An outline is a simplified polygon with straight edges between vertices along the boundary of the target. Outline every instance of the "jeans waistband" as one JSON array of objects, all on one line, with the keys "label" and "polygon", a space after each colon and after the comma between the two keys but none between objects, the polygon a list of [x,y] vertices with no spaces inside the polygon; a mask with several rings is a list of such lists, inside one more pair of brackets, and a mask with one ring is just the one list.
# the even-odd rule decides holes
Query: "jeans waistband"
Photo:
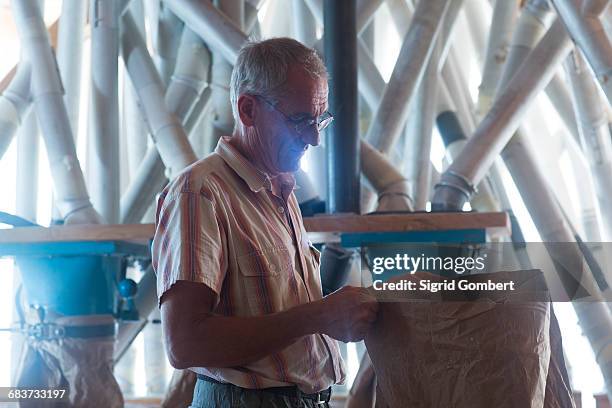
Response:
[{"label": "jeans waistband", "polygon": [[303,392],[296,386],[289,386],[255,389],[251,389],[240,387],[230,383],[224,383],[202,374],[197,374],[197,378],[200,380],[215,384],[225,385],[240,388],[243,390],[254,392],[265,392],[285,396],[297,398],[302,398],[315,401],[321,403],[321,404],[329,402],[331,398],[331,387],[317,393],[308,394]]}]

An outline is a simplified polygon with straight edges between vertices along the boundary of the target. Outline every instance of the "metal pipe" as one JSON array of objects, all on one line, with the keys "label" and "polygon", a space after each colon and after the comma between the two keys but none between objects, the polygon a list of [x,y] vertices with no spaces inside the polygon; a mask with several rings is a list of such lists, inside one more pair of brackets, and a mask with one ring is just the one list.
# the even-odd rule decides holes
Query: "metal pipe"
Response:
[{"label": "metal pipe", "polygon": [[465,202],[470,198],[474,191],[474,186],[481,181],[499,153],[518,127],[522,117],[539,91],[543,89],[557,69],[557,65],[571,52],[571,42],[561,22],[557,20],[547,32],[536,48],[530,54],[495,101],[493,105],[476,130],[463,152],[442,175],[440,183],[436,186],[432,208],[438,210],[447,209],[460,210]]},{"label": "metal pipe", "polygon": [[441,22],[449,3],[445,0],[420,1],[406,35],[390,80],[386,87],[381,101],[366,136],[366,140],[385,154],[390,151],[401,133],[409,112],[409,102],[421,78],[441,27]]},{"label": "metal pipe", "polygon": [[94,206],[108,223],[115,224],[119,221],[120,175],[119,170],[119,126],[118,97],[118,23],[119,13],[117,0],[91,0],[90,14],[91,28],[91,74],[92,88],[90,94],[91,99],[90,108],[90,143],[88,151],[90,188],[92,201]]},{"label": "metal pipe", "polygon": [[553,106],[557,111],[565,126],[576,141],[579,141],[579,134],[577,122],[573,107],[571,94],[566,83],[557,72],[546,87],[545,91]]},{"label": "metal pipe", "polygon": [[165,104],[160,102],[164,100],[164,88],[160,78],[154,66],[143,39],[139,34],[131,13],[127,11],[122,17],[122,31],[121,35],[122,55],[135,89],[137,93],[153,139],[171,178],[197,159],[188,141],[187,136],[180,122],[168,109]]},{"label": "metal pipe", "polygon": [[510,49],[510,54],[507,59],[507,62],[501,74],[497,83],[497,95],[506,86],[520,65],[545,34],[555,16],[549,5],[547,0],[530,0],[525,5],[517,24],[517,28],[512,38]]},{"label": "metal pipe", "polygon": [[323,5],[323,0],[304,0],[305,3],[310,10],[318,25],[320,26],[324,26]]},{"label": "metal pipe", "polygon": [[296,39],[302,43],[311,46],[316,43],[317,39],[316,34],[316,22],[310,10],[304,2],[304,0],[292,0],[292,19],[294,32],[293,33]]},{"label": "metal pipe", "polygon": [[574,107],[578,121],[582,149],[589,164],[593,178],[595,190],[606,232],[609,238],[612,231],[612,203],[610,199],[610,193],[612,189],[612,142],[605,107],[605,103],[600,96],[599,92],[582,55],[579,50],[575,50],[571,57],[567,59],[566,69],[571,83],[574,100]]},{"label": "metal pipe", "polygon": [[384,0],[357,0],[356,9],[356,23],[357,31],[358,35],[361,34],[366,27],[372,19],[375,13],[382,4]]},{"label": "metal pipe", "polygon": [[485,11],[490,9],[490,3],[486,0],[465,0],[465,15],[468,29],[472,40],[474,44],[474,48],[476,52],[478,63],[482,65],[485,57],[483,51],[486,50],[487,45],[486,41],[490,32],[488,29],[488,22],[483,15]]},{"label": "metal pipe", "polygon": [[429,193],[431,185],[431,162],[430,158],[432,134],[437,104],[438,84],[438,64],[441,45],[439,41],[433,52],[418,90],[416,98],[412,101],[413,119],[408,122],[408,127],[405,137],[405,156],[411,164],[408,178],[413,186],[412,191],[412,197],[414,197],[414,209],[418,211],[424,211],[429,198]]},{"label": "metal pipe", "polygon": [[161,78],[164,85],[168,84],[176,63],[177,53],[183,29],[183,22],[161,1],[159,8],[157,23],[157,29],[154,30],[153,41],[155,52],[155,63]]},{"label": "metal pipe", "polygon": [[13,78],[6,89],[0,96],[0,159],[1,159],[11,143],[17,129],[20,125],[28,112],[31,104],[30,86],[31,80],[31,68],[30,64],[22,59]]},{"label": "metal pipe", "polygon": [[576,0],[552,0],[561,19],[564,23],[568,31],[573,39],[584,53],[608,99],[608,103],[612,103],[612,47],[599,17],[609,3],[609,0],[592,0],[587,3],[585,7],[581,10],[580,6],[581,2]]},{"label": "metal pipe", "polygon": [[393,20],[399,34],[402,39],[405,35],[412,22],[412,17],[415,11],[414,12],[413,2],[404,0],[386,0],[386,3],[390,11]]},{"label": "metal pipe", "polygon": [[58,35],[57,62],[65,93],[64,97],[71,127],[75,140],[78,139],[79,121],[80,92],[81,88],[81,67],[84,33],[87,10],[87,1],[81,0],[64,0],[62,3],[62,9],[59,21]]},{"label": "metal pipe", "polygon": [[[221,136],[227,135],[231,135],[234,129],[234,121],[229,93],[229,89],[232,70],[232,65],[228,63],[218,51],[213,50],[211,75],[212,101],[213,112],[212,119],[213,129],[212,142],[215,146]],[[226,0],[224,1],[217,1],[217,6],[222,13],[240,28],[243,28],[244,16],[244,3],[240,0]]]},{"label": "metal pipe", "polygon": [[[196,122],[187,120],[193,116],[197,116],[210,99],[211,91],[207,84],[208,74],[210,63],[210,55],[204,44],[198,36],[187,27],[183,32],[175,66],[175,72],[172,77],[165,96],[165,105],[184,125],[185,131],[188,135]],[[154,146],[148,149],[132,181],[121,198],[121,223],[128,223],[140,222],[145,213],[153,201],[154,197],[163,187],[167,181],[165,173],[165,168],[156,147]]]},{"label": "metal pipe", "polygon": [[339,2],[334,0],[324,0],[324,11],[325,30],[324,37],[326,64],[330,77],[330,88],[329,109],[336,115],[336,119],[330,126],[326,145],[328,156],[328,213],[349,212],[360,213],[360,182],[357,72],[357,36],[355,15],[356,11],[355,0]]},{"label": "metal pipe", "polygon": [[496,1],[494,7],[487,45],[481,83],[479,87],[478,102],[478,110],[482,116],[484,115],[495,95],[495,91],[505,63],[509,50],[513,32],[518,14],[519,6],[519,0],[507,0],[503,1]]},{"label": "metal pipe", "polygon": [[[125,66],[121,67],[123,78],[122,84],[123,86],[123,130],[125,134],[126,147],[129,179],[134,178],[138,168],[146,153],[148,141],[148,130],[140,109],[138,105],[138,98],[131,83],[127,78],[127,71]],[[146,39],[144,4],[142,0],[133,0],[130,4],[130,8],[139,32]]]},{"label": "metal pipe", "polygon": [[59,76],[47,33],[40,10],[34,0],[13,0],[12,5],[14,17],[24,52],[32,67],[32,92],[35,109],[45,141],[54,183],[54,187],[57,206],[67,223],[97,223],[101,221],[100,216],[93,208],[88,196],[84,178],[76,154],[74,140],[62,94],[61,80]]},{"label": "metal pipe", "polygon": [[384,211],[391,210],[396,211],[413,211],[412,199],[410,195],[410,186],[409,182],[389,161],[385,156],[366,141],[362,139],[360,143],[361,167],[362,172],[378,195],[378,202],[377,211]]},{"label": "metal pipe", "polygon": [[[445,154],[448,162],[451,164],[464,148],[468,140],[465,133],[458,120],[456,112],[451,110],[447,110],[439,113],[436,118],[436,123],[437,127],[446,149]],[[472,209],[485,212],[492,211],[499,211],[499,205],[491,188],[489,182],[486,178],[477,185],[477,193],[471,198],[470,202]]]},{"label": "metal pipe", "polygon": [[29,111],[25,118],[17,136],[17,171],[16,194],[16,214],[21,217],[31,221],[35,223],[37,218],[38,177],[39,132],[37,119],[33,111]]},{"label": "metal pipe", "polygon": [[212,48],[222,53],[222,54],[232,66],[236,61],[238,51],[247,40],[247,36],[243,33],[237,25],[213,6],[211,2],[207,1],[191,0],[164,0],[165,4]]},{"label": "metal pipe", "polygon": [[357,39],[358,47],[357,51],[358,59],[358,79],[359,89],[361,94],[371,110],[375,112],[383,96],[386,84],[368,51],[367,48],[362,39]]}]

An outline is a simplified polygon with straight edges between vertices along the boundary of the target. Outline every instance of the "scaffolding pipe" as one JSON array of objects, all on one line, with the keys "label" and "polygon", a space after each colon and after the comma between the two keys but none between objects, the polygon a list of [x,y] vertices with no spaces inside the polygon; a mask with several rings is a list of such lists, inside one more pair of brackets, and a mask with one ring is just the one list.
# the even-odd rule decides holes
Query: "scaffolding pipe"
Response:
[{"label": "scaffolding pipe", "polygon": [[[495,1],[487,45],[481,83],[479,87],[478,102],[478,111],[482,117],[485,113],[493,100],[498,82],[509,51],[512,34],[514,30],[519,8],[519,0]],[[525,7],[530,7],[528,3]],[[545,0],[537,0],[543,2]]]},{"label": "scaffolding pipe", "polygon": [[612,103],[612,46],[606,33],[599,17],[603,12],[610,2],[609,0],[590,0],[581,10],[580,6],[581,2],[577,0],[552,0],[560,17],[574,41],[583,52],[585,56],[592,68],[608,100],[608,103]]},{"label": "scaffolding pipe", "polygon": [[169,177],[173,178],[184,168],[195,161],[196,157],[179,120],[168,109],[165,104],[159,102],[164,100],[164,87],[149,55],[143,38],[139,34],[131,13],[127,11],[122,18],[122,29],[121,40],[122,56],[139,99],[153,139],[161,157],[169,173]]},{"label": "scaffolding pipe", "polygon": [[460,210],[474,192],[474,186],[482,180],[498,155],[519,125],[522,117],[539,91],[543,89],[555,73],[557,66],[571,51],[571,43],[561,22],[557,20],[547,32],[536,48],[529,55],[508,84],[496,99],[492,107],[483,119],[461,154],[442,175],[440,182],[436,187],[432,207],[437,210]]},{"label": "scaffolding pipe", "polygon": [[14,17],[24,52],[32,67],[32,82],[31,86],[35,109],[46,145],[54,186],[56,203],[66,223],[98,223],[102,220],[92,206],[88,196],[84,178],[76,154],[74,140],[62,94],[63,89],[48,36],[40,10],[34,0],[13,0],[12,4]]},{"label": "scaffolding pipe", "polygon": [[601,97],[584,59],[580,51],[576,50],[567,61],[566,67],[572,88],[574,100],[574,106],[579,125],[581,146],[591,170],[594,182],[595,190],[606,232],[609,238],[612,231],[612,203],[609,195],[612,190],[612,143],[605,104]]},{"label": "scaffolding pipe", "polygon": [[324,0],[324,11],[325,30],[324,37],[326,64],[330,78],[330,86],[329,109],[337,116],[327,132],[328,176],[327,209],[329,213],[346,212],[360,213],[360,175],[359,152],[358,96],[357,83],[357,36],[355,15],[356,11],[355,0],[340,2],[333,0]]},{"label": "scaffolding pipe", "polygon": [[[177,56],[177,63],[165,96],[165,105],[184,125],[185,132],[189,134],[196,122],[187,119],[198,114],[210,99],[211,91],[206,82],[210,63],[210,55],[201,39],[187,27],[182,34],[181,42]],[[139,223],[153,201],[155,195],[162,189],[166,182],[165,167],[155,146],[151,146],[147,151],[134,177],[121,199],[121,223]]]},{"label": "scaffolding pipe", "polygon": [[29,110],[31,103],[30,87],[31,79],[31,67],[29,63],[23,59],[19,64],[16,73],[6,89],[0,96],[0,159],[1,159],[11,143],[17,129],[21,124]]},{"label": "scaffolding pipe", "polygon": [[235,23],[214,7],[212,3],[208,1],[190,0],[164,0],[164,3],[189,27],[201,37],[211,48],[220,52],[227,60],[232,65],[236,62],[238,51],[247,40],[246,36]]},{"label": "scaffolding pipe", "polygon": [[449,3],[445,0],[419,1],[406,35],[390,80],[385,89],[382,99],[366,135],[366,140],[379,150],[386,154],[392,149],[402,130],[409,112],[409,102],[422,76],[440,30],[442,20]]},{"label": "scaffolding pipe", "polygon": [[88,155],[89,161],[88,165],[91,195],[94,206],[106,221],[111,224],[116,224],[119,220],[120,175],[119,170],[119,123],[118,100],[118,23],[119,13],[117,0],[92,0],[90,8],[91,34],[91,74],[90,135]]}]

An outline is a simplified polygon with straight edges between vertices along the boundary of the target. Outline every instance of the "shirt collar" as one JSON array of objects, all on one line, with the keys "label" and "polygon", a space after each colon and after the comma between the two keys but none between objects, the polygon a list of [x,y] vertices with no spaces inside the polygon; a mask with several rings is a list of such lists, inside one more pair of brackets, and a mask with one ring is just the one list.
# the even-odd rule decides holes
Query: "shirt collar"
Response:
[{"label": "shirt collar", "polygon": [[[272,191],[272,179],[266,174],[258,169],[232,145],[229,143],[231,136],[224,136],[219,139],[215,151],[247,184],[253,192],[258,192],[265,188]],[[296,188],[294,176],[290,173],[283,173],[278,176],[283,190],[293,191]]]}]

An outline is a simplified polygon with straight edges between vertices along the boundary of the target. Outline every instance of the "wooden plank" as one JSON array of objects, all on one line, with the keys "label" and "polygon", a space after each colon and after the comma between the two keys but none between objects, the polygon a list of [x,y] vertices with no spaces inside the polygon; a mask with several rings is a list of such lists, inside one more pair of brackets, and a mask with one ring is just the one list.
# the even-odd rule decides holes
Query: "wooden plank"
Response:
[{"label": "wooden plank", "polygon": [[325,215],[305,218],[304,223],[307,231],[328,232],[382,232],[425,231],[469,229],[485,229],[490,233],[507,235],[510,231],[510,221],[508,215],[502,212],[497,213],[427,213],[356,215],[349,214],[343,215]]},{"label": "wooden plank", "polygon": [[[507,214],[503,213],[414,213],[410,214],[353,215],[329,215],[304,218],[306,230],[313,234],[324,234],[328,236],[343,232],[374,232],[425,231],[471,229],[486,229],[489,233],[498,234],[510,234],[510,223]],[[0,244],[19,243],[75,241],[104,241],[119,240],[141,242],[146,242],[154,236],[154,224],[128,224],[126,225],[78,225],[56,226],[47,228],[41,227],[25,227],[0,230]]]},{"label": "wooden plank", "polygon": [[0,244],[17,243],[50,242],[83,241],[112,241],[119,240],[141,242],[147,242],[154,236],[154,224],[127,224],[125,225],[77,225],[55,226],[47,228],[43,227],[23,227],[10,229],[0,230]]}]

